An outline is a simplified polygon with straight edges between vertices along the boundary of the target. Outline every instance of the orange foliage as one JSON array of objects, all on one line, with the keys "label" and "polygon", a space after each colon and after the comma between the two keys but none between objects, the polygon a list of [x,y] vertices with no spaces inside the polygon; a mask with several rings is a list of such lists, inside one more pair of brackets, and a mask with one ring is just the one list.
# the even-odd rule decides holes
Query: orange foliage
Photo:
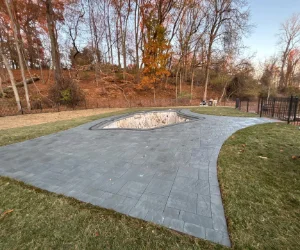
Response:
[{"label": "orange foliage", "polygon": [[143,89],[155,89],[161,82],[165,77],[170,75],[170,73],[167,69],[167,62],[171,55],[169,51],[170,47],[166,38],[166,29],[163,25],[159,23],[152,5],[148,3],[142,10],[145,10],[146,7],[148,11],[142,11],[142,16],[143,30],[145,30],[146,34],[144,38],[144,49],[143,60],[142,58],[144,64],[143,75],[141,82],[138,88]]}]

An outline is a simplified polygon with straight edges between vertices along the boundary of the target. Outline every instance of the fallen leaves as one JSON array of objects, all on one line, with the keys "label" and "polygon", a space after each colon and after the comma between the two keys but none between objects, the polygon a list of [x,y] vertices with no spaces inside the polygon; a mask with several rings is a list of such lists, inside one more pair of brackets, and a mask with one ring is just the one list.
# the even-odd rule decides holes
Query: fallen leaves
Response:
[{"label": "fallen leaves", "polygon": [[241,145],[242,147],[241,151],[240,149],[239,152],[243,153],[245,151],[246,145],[247,144],[243,144]]},{"label": "fallen leaves", "polygon": [[269,159],[266,157],[262,156],[258,156],[259,158],[264,159]]},{"label": "fallen leaves", "polygon": [[8,209],[10,210],[7,210],[1,213],[1,210],[0,213],[0,219],[1,219],[6,215],[11,213],[15,210],[11,209]]}]

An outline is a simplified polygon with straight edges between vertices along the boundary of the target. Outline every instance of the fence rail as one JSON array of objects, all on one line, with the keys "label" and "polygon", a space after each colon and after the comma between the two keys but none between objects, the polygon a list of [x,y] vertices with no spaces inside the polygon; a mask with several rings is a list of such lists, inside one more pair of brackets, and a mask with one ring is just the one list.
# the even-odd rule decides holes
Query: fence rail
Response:
[{"label": "fence rail", "polygon": [[171,106],[198,106],[200,103],[200,99],[190,99],[186,98],[170,99],[156,99],[156,102],[152,99],[148,99],[122,100],[116,100],[106,99],[102,100],[89,98],[75,105],[62,105],[47,101],[31,101],[31,110],[26,109],[26,102],[24,101],[21,102],[22,109],[18,112],[15,102],[1,102],[0,98],[0,116],[9,116],[27,114],[29,114],[55,112],[74,110],[90,109],[101,108],[123,108],[146,107],[164,107]]},{"label": "fence rail", "polygon": [[[17,110],[15,102],[5,102],[0,99],[0,116],[8,116],[26,114],[44,113],[65,111],[101,108],[123,108],[146,107],[156,107],[189,106],[198,106],[202,100],[198,99],[190,99],[186,98],[170,99],[156,99],[156,102],[152,99],[119,100],[103,99],[102,100],[90,98],[75,105],[63,105],[57,104],[47,101],[32,101],[31,105],[33,109],[29,110],[26,108],[25,101],[21,102],[22,107],[21,112]],[[298,97],[291,96],[287,98],[278,97],[276,98],[261,98],[257,101],[242,100],[238,99],[235,101],[229,100],[225,100],[216,104],[220,106],[234,107],[245,112],[257,113],[261,116],[273,118],[285,121],[292,124],[300,125],[300,103]]]},{"label": "fence rail", "polygon": [[[0,116],[9,116],[27,114],[44,113],[65,111],[76,110],[88,109],[103,108],[124,108],[147,107],[163,107],[186,106],[199,106],[201,100],[199,99],[180,98],[176,99],[156,99],[156,102],[152,99],[128,99],[130,100],[104,99],[100,100],[95,98],[87,98],[87,99],[75,105],[62,105],[51,102],[48,100],[40,101],[42,100],[37,100],[31,101],[31,110],[26,109],[26,102],[23,100],[21,103],[22,108],[19,112],[14,101],[4,101],[0,99]],[[224,100],[216,105],[220,106],[235,107],[235,101],[231,100]]]}]

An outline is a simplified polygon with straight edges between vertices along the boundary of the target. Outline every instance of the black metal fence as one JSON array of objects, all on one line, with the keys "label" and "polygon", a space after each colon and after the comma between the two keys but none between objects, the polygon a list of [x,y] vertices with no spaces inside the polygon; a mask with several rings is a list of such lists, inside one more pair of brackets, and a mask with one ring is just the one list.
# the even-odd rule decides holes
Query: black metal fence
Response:
[{"label": "black metal fence", "polygon": [[235,104],[235,108],[240,110],[241,111],[249,113],[258,113],[258,106],[257,101],[253,100],[251,101],[248,99],[241,99],[237,98]]},{"label": "black metal fence", "polygon": [[294,96],[293,96],[286,98],[282,97],[270,98],[260,98],[258,104],[258,112],[260,115],[260,117],[268,117],[275,118],[280,120],[287,121],[288,124],[292,124],[299,125],[300,123],[300,105],[299,98]]},{"label": "black metal fence", "polygon": [[[2,116],[37,113],[58,112],[62,111],[86,109],[103,108],[117,108],[140,107],[156,107],[179,106],[198,106],[200,103],[200,99],[195,99],[191,100],[187,98],[183,98],[181,99],[158,99],[154,102],[152,99],[130,100],[108,100],[88,99],[76,105],[61,105],[47,102],[37,101],[33,101],[31,104],[32,109],[30,111],[26,109],[25,100],[22,101],[22,107],[21,112],[17,110],[15,102],[12,100],[9,102],[4,102],[0,100],[0,117]],[[218,106],[225,106],[234,107],[245,112],[257,113],[262,117],[268,117],[286,121],[290,124],[300,125],[300,102],[298,97],[291,96],[287,98],[280,97],[274,98],[261,98],[257,101],[252,101],[245,99],[228,100],[218,103]]]},{"label": "black metal fence", "polygon": [[5,102],[0,99],[0,116],[9,116],[27,114],[44,113],[65,111],[78,110],[88,109],[103,108],[124,108],[147,107],[153,107],[192,106],[196,106],[200,104],[200,99],[195,99],[191,100],[188,98],[168,99],[155,99],[157,100],[149,99],[122,100],[114,99],[115,100],[106,99],[100,100],[90,98],[92,99],[87,99],[75,105],[62,105],[54,103],[47,101],[31,101],[31,110],[26,109],[26,103],[23,99],[21,102],[22,109],[19,112],[14,101],[12,100],[9,102]]}]

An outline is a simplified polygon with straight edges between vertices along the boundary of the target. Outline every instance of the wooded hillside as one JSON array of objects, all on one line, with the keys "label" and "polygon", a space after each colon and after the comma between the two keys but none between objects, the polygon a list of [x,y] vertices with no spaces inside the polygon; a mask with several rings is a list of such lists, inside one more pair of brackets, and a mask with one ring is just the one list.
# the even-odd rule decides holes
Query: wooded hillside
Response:
[{"label": "wooded hillside", "polygon": [[[266,63],[262,81],[256,77],[255,69],[251,61],[251,56],[244,56],[242,39],[250,32],[249,12],[247,1],[237,0],[102,0],[0,0],[0,54],[1,58],[0,77],[0,96],[7,99],[13,98],[20,109],[20,98],[25,100],[30,111],[32,99],[45,97],[56,103],[73,104],[81,101],[85,98],[122,98],[127,101],[132,98],[151,98],[155,102],[157,98],[184,98],[204,100],[240,97],[254,98],[262,94],[271,93],[272,88],[299,88],[299,82],[297,77],[298,53],[296,42],[300,32],[299,17],[294,17],[291,25],[285,24],[286,29],[294,31],[284,51],[278,84],[270,80],[270,64]],[[35,75],[41,79],[28,87],[27,80]],[[18,81],[23,83],[23,89],[15,87]],[[11,90],[9,94],[4,91],[9,83]]]}]

